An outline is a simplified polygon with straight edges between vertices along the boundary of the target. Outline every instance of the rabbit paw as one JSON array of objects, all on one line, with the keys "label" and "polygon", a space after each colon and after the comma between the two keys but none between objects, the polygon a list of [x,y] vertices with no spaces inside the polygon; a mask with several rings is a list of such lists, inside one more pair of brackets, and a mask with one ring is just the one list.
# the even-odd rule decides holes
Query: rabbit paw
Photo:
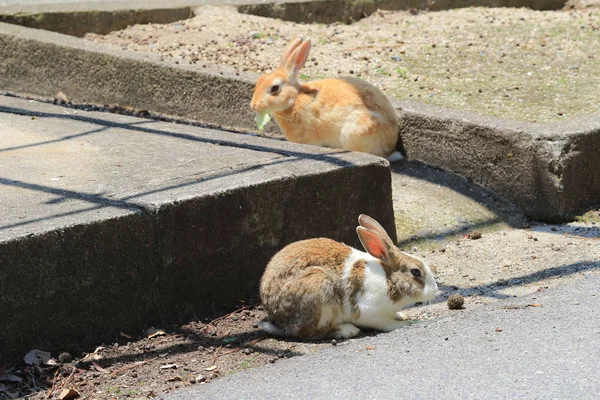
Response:
[{"label": "rabbit paw", "polygon": [[337,339],[342,339],[351,338],[356,336],[360,333],[360,329],[354,325],[348,323],[339,325],[337,329],[334,333],[333,337]]},{"label": "rabbit paw", "polygon": [[395,319],[399,321],[407,321],[409,319],[408,317],[404,312],[400,311],[395,314]]}]

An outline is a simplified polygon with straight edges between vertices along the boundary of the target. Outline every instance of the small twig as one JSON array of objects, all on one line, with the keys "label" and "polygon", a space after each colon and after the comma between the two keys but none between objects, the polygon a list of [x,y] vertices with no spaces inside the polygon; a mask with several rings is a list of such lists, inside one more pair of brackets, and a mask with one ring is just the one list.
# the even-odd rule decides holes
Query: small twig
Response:
[{"label": "small twig", "polygon": [[60,388],[61,390],[65,388],[69,381],[72,377],[77,368],[73,368],[71,372],[68,377],[61,382]]},{"label": "small twig", "polygon": [[231,354],[241,350],[241,348],[236,348],[232,350],[225,353],[219,355],[218,357],[219,357]]},{"label": "small twig", "polygon": [[600,240],[600,238],[596,237],[591,237],[579,236],[573,235],[569,233],[564,233],[563,235],[568,238],[575,239],[594,240]]},{"label": "small twig", "polygon": [[262,336],[258,338],[253,340],[252,341],[247,344],[249,345],[254,345],[259,342],[266,338],[266,336]]},{"label": "small twig", "polygon": [[52,385],[48,393],[46,398],[49,399],[51,396],[54,390],[56,382],[56,378],[60,370],[60,368],[56,368],[58,369],[56,370],[54,376],[52,380]]},{"label": "small twig", "polygon": [[110,372],[111,374],[115,374],[131,369],[135,368],[139,366],[144,365],[153,361],[157,359],[159,357],[157,357],[147,360],[141,361],[131,365],[125,366],[116,370]]},{"label": "small twig", "polygon": [[213,358],[211,366],[215,364],[216,360],[219,356],[219,354],[220,350],[221,352],[222,346],[218,346],[220,347],[216,350],[216,353],[214,357]]},{"label": "small twig", "polygon": [[229,313],[214,319],[207,324],[211,325],[216,326],[215,322],[216,323],[236,313],[244,310],[250,308],[257,306],[259,304],[255,304],[251,305],[247,305],[231,312]]},{"label": "small twig", "polygon": [[107,374],[111,372],[110,371],[102,367],[98,364],[97,363],[92,361],[92,364],[97,371],[102,372]]}]

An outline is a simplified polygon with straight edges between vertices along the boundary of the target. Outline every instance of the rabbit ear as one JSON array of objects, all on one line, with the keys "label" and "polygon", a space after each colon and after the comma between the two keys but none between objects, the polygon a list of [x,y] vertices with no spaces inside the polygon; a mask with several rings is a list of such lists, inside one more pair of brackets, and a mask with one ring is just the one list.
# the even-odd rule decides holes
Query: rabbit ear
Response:
[{"label": "rabbit ear", "polygon": [[292,77],[296,77],[300,69],[304,65],[308,58],[309,52],[310,52],[311,42],[310,38],[303,41],[294,51],[289,57],[285,65],[285,68],[288,72],[288,76]]},{"label": "rabbit ear", "polygon": [[279,67],[281,68],[285,67],[288,60],[290,56],[302,42],[304,38],[300,35],[294,38],[288,45],[283,54],[280,61]]},{"label": "rabbit ear", "polygon": [[370,230],[377,232],[384,240],[388,241],[388,243],[393,244],[393,242],[383,227],[374,219],[364,214],[361,214],[358,219],[359,225]]},{"label": "rabbit ear", "polygon": [[359,238],[363,246],[368,253],[374,257],[386,262],[389,260],[389,253],[390,251],[388,243],[376,232],[361,226],[356,228],[356,230]]}]

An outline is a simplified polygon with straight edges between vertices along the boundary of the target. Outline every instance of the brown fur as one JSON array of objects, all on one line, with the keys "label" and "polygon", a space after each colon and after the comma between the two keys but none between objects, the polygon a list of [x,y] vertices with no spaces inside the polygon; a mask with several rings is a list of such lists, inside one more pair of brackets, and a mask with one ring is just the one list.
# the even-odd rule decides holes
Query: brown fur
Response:
[{"label": "brown fur", "polygon": [[[288,141],[332,147],[348,150],[366,152],[385,157],[395,151],[398,135],[398,121],[394,108],[384,94],[376,87],[362,80],[350,77],[320,80],[299,84],[293,71],[294,60],[302,51],[306,51],[306,41],[299,43],[296,37],[283,55],[290,54],[287,62],[283,63],[283,58],[279,68],[267,75],[261,76],[256,85],[251,105],[252,109],[257,112],[267,112],[272,115]],[[284,82],[279,93],[271,93],[269,89],[275,81]]]},{"label": "brown fur", "polygon": [[[380,270],[346,245],[329,239],[320,238],[295,242],[285,247],[270,260],[261,279],[260,292],[261,300],[274,326],[280,329],[268,328],[270,332],[308,339],[316,339],[330,337],[350,337],[358,333],[357,325],[370,320],[366,312],[375,312],[369,304],[370,296],[365,297],[365,277],[368,268]],[[402,252],[394,246],[388,235],[378,223],[369,217],[361,215],[357,232],[363,245],[371,255],[379,260],[385,273],[389,302],[377,295],[373,304],[384,307],[383,312],[393,311],[390,316],[383,315],[395,323],[394,302],[399,308],[416,299],[429,299],[437,288],[425,264],[419,259]],[[374,327],[379,330],[395,329],[395,324],[377,322]],[[354,264],[345,270],[351,253]],[[415,277],[412,272],[415,268],[421,270],[421,276]],[[381,290],[382,286],[376,282],[372,290]],[[429,275],[429,284],[424,280]],[[365,301],[365,309],[360,309]]]},{"label": "brown fur", "polygon": [[359,294],[364,294],[364,290],[363,285],[365,269],[365,260],[358,260],[353,266],[348,278],[348,285],[349,301],[351,309],[351,313],[353,318],[358,319],[360,316],[360,310],[357,304],[357,298]]},{"label": "brown fur", "polygon": [[388,297],[395,302],[400,301],[403,296],[409,295],[413,295],[420,291],[424,288],[424,283],[421,279],[414,277],[410,271],[415,268],[421,271],[422,276],[426,275],[424,267],[420,261],[412,258],[402,253],[394,247],[391,252],[389,263],[382,263],[386,274],[388,289]]},{"label": "brown fur", "polygon": [[290,244],[275,255],[269,263],[261,280],[260,293],[263,305],[274,323],[278,326],[283,328],[290,334],[310,339],[326,336],[333,329],[332,320],[328,326],[317,329],[317,325],[321,316],[321,311],[325,306],[335,309],[334,315],[339,313],[343,304],[344,290],[340,287],[341,275],[344,263],[351,251],[350,247],[329,239],[320,238],[301,241]]}]

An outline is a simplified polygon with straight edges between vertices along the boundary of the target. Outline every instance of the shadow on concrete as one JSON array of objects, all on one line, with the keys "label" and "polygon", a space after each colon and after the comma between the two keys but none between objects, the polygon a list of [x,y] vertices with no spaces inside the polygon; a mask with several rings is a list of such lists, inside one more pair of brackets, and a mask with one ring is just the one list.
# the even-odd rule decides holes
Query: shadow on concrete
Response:
[{"label": "shadow on concrete", "polygon": [[[501,196],[470,180],[453,172],[425,164],[419,161],[409,160],[392,165],[391,169],[393,174],[405,175],[413,178],[449,188],[449,189],[473,200],[491,211],[496,217],[474,223],[464,224],[446,230],[401,241],[397,244],[401,247],[410,244],[417,244],[422,241],[435,240],[443,243],[447,239],[459,234],[463,234],[471,230],[484,229],[500,223],[504,223],[513,228],[522,229],[531,226],[532,230],[536,228],[534,223],[530,224],[519,209],[512,203]],[[568,233],[576,237],[586,237],[589,229],[595,229],[592,227],[588,229],[569,229]],[[547,232],[554,234],[565,234],[564,230],[558,229]]]},{"label": "shadow on concrete", "polygon": [[[52,144],[70,140],[73,139],[88,136],[92,134],[99,133],[109,129],[109,127],[101,127],[103,128],[94,129],[86,132],[65,136],[61,138],[57,139],[50,140],[42,142],[28,144],[26,145],[16,146],[5,148],[0,148],[0,153],[5,152],[23,149],[40,146],[48,144]],[[138,122],[133,122],[127,125],[133,125],[145,123],[145,121]]]},{"label": "shadow on concrete", "polygon": [[[333,150],[327,153],[319,154],[297,151],[248,143],[219,139],[212,139],[179,132],[136,126],[137,124],[158,123],[161,121],[140,121],[129,123],[121,123],[99,118],[95,118],[72,114],[64,114],[41,112],[35,112],[19,108],[0,106],[0,112],[29,116],[35,116],[39,118],[52,118],[65,119],[105,126],[101,129],[74,135],[63,140],[65,140],[86,135],[109,128],[115,128],[164,136],[210,144],[277,154],[285,156],[294,156],[300,158],[313,159],[330,163],[337,166],[352,166],[352,162],[346,161],[331,155],[340,155],[350,153],[347,151]],[[27,145],[26,147],[30,147],[47,144],[45,141],[40,143]],[[242,135],[241,133],[224,130],[224,131]],[[249,136],[245,134],[240,138],[248,138]],[[0,149],[0,151],[6,151],[11,149]],[[58,139],[59,142],[64,139]]]},{"label": "shadow on concrete", "polygon": [[94,206],[34,219],[20,221],[12,224],[0,225],[0,230],[4,230],[34,223],[62,217],[80,214],[109,207],[123,209],[133,211],[151,211],[147,205],[133,201],[134,199],[149,195],[203,183],[208,181],[227,177],[233,175],[260,169],[269,166],[297,161],[299,159],[293,157],[289,158],[273,160],[273,161],[256,165],[256,164],[230,171],[225,171],[202,177],[201,179],[160,188],[139,193],[119,199],[114,199],[104,196],[104,193],[93,194],[81,192],[55,188],[43,185],[29,183],[0,177],[0,185],[15,186],[25,189],[39,191],[59,196],[49,202],[56,203],[67,200],[77,200],[95,204]]},{"label": "shadow on concrete", "polygon": [[[56,188],[48,186],[0,177],[0,185],[14,186],[22,188],[57,195],[50,203],[59,203],[66,200],[77,200],[93,204],[93,206],[35,219],[24,220],[10,224],[0,226],[0,230],[4,230],[46,220],[85,213],[108,207],[123,209],[133,211],[149,211],[147,203],[133,201],[145,196],[193,185],[197,185],[209,181],[264,168],[273,165],[296,162],[302,159],[311,159],[328,163],[338,166],[352,166],[354,162],[342,160],[339,156],[350,152],[335,150],[320,154],[305,152],[254,144],[221,139],[214,139],[162,129],[156,129],[141,125],[155,124],[161,121],[151,120],[142,120],[125,123],[120,123],[100,118],[92,118],[80,115],[36,112],[18,108],[0,106],[0,112],[44,118],[56,118],[101,125],[101,127],[51,140],[4,148],[0,148],[0,153],[57,143],[100,133],[112,128],[145,133],[209,144],[239,148],[275,154],[283,156],[268,162],[264,162],[234,169],[201,176],[196,180],[158,188],[138,193],[118,199],[112,198],[105,193],[88,193]],[[240,139],[248,139],[247,135],[240,135]]]},{"label": "shadow on concrete", "polygon": [[439,285],[439,287],[444,293],[437,302],[443,302],[448,295],[458,292],[464,295],[480,295],[497,299],[501,299],[512,298],[513,296],[500,293],[504,288],[521,286],[551,278],[569,276],[578,273],[593,270],[600,269],[600,261],[583,261],[567,265],[545,269],[506,280],[502,280],[487,284],[470,287],[466,287]]},{"label": "shadow on concrete", "polygon": [[392,173],[404,175],[417,179],[426,181],[433,184],[446,187],[464,196],[472,199],[478,203],[484,206],[499,217],[490,223],[503,221],[513,227],[522,228],[523,226],[524,218],[516,206],[501,196],[453,172],[414,160],[410,160],[392,165]]}]

